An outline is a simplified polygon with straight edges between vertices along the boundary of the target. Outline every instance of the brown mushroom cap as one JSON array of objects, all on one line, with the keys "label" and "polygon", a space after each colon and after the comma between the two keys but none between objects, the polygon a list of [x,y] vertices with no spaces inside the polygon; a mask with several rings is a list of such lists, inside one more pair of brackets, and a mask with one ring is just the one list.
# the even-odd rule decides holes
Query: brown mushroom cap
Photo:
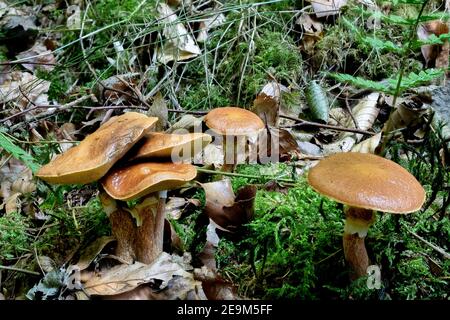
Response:
[{"label": "brown mushroom cap", "polygon": [[[153,158],[169,158],[172,156],[172,152],[175,152],[178,157],[183,158],[183,154],[179,154],[183,150],[190,149],[190,156],[195,156],[194,152],[198,152],[211,142],[212,138],[210,135],[203,133],[173,134],[158,133],[154,132],[147,135],[147,137],[143,143],[144,144],[138,146],[134,152],[130,155],[130,159]],[[196,147],[200,148],[197,151]]]},{"label": "brown mushroom cap", "polygon": [[190,164],[176,163],[139,163],[120,168],[114,169],[102,180],[102,184],[106,192],[114,199],[127,201],[135,199],[148,194],[154,192],[176,188],[195,178],[197,173],[196,168]]},{"label": "brown mushroom cap", "polygon": [[258,132],[265,127],[264,122],[254,113],[245,109],[236,107],[223,107],[211,110],[205,117],[204,120],[206,124],[209,128],[222,135],[246,135]]},{"label": "brown mushroom cap", "polygon": [[159,119],[155,117],[148,117],[144,114],[133,112],[129,112],[119,116],[113,117],[93,133],[89,135],[78,145],[58,156],[52,161],[39,169],[36,176],[47,182],[55,184],[84,184],[96,181],[103,177],[112,166],[130,150],[132,146],[142,138]]},{"label": "brown mushroom cap", "polygon": [[394,162],[372,154],[350,152],[336,154],[322,160],[309,171],[308,178],[309,184],[318,192],[338,202],[354,207],[393,213],[409,213],[419,210],[425,201],[425,191],[419,182],[405,169]]}]

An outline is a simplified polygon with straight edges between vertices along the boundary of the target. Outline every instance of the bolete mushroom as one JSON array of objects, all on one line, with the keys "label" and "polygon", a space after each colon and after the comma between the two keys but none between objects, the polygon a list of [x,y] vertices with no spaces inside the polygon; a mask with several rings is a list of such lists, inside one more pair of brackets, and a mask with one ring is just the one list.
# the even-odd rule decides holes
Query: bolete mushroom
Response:
[{"label": "bolete mushroom", "polygon": [[203,149],[207,145],[211,142],[212,139],[210,135],[203,133],[171,134],[156,132],[154,132],[147,135],[142,144],[137,145],[135,149],[131,151],[130,160],[154,158],[171,158],[173,162],[178,162],[178,160],[184,160],[192,157]]},{"label": "bolete mushroom", "polygon": [[[246,142],[248,137],[255,136],[263,129],[265,128],[264,122],[254,113],[245,109],[237,107],[223,107],[211,110],[205,117],[204,119],[206,126],[216,133],[222,136],[223,138],[222,144],[224,152],[224,164],[222,168],[223,171],[232,171],[238,162],[238,147],[241,143]],[[230,144],[230,140],[234,141]]]},{"label": "bolete mushroom", "polygon": [[144,114],[133,112],[129,112],[119,116],[113,117],[93,133],[89,135],[78,145],[57,156],[54,160],[40,168],[36,176],[45,181],[54,184],[86,184],[94,182],[98,180],[106,174],[110,168],[130,150],[132,146],[148,133],[150,129],[159,119],[155,117],[148,117]]},{"label": "bolete mushroom", "polygon": [[364,242],[369,228],[374,222],[376,217],[375,211],[379,211],[397,214],[405,214],[417,211],[421,208],[425,200],[425,191],[419,182],[405,169],[394,162],[372,154],[349,152],[351,153],[341,153],[330,156],[322,160],[308,172],[308,181],[312,188],[319,193],[345,205],[344,209],[346,216],[343,239],[344,255],[352,270],[352,279],[367,275],[367,269],[369,265],[369,260]]},{"label": "bolete mushroom", "polygon": [[[130,209],[124,210],[117,207],[115,202],[111,203],[111,198],[103,197],[104,206],[109,205],[112,209],[109,216],[113,227],[112,231],[118,242],[116,254],[123,259],[128,261],[136,259],[141,262],[149,264],[162,252],[163,243],[165,203],[167,195],[167,190],[176,188],[195,178],[197,173],[195,167],[190,164],[176,163],[138,163],[114,169],[101,181],[104,189],[110,197],[116,200],[132,200],[146,196],[141,203]],[[130,213],[136,220],[136,224],[130,221]]]}]

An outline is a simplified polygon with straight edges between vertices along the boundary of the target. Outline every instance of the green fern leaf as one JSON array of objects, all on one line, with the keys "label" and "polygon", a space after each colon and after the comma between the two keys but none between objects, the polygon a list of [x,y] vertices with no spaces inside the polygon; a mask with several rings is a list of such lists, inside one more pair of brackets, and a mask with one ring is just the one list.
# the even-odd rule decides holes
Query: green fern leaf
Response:
[{"label": "green fern leaf", "polygon": [[4,149],[5,151],[9,153],[15,158],[25,163],[25,165],[31,169],[34,174],[39,168],[40,167],[32,156],[22,149],[14,144],[2,131],[3,131],[1,127],[0,128],[0,147]]}]

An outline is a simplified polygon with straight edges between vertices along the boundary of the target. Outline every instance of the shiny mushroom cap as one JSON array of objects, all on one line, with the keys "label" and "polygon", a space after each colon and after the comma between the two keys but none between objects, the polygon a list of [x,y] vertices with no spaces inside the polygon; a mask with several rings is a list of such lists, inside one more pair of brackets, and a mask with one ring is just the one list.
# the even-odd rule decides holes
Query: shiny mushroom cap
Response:
[{"label": "shiny mushroom cap", "polygon": [[139,163],[120,168],[114,169],[102,180],[102,184],[106,192],[114,199],[126,201],[136,199],[147,194],[164,190],[168,190],[176,188],[195,178],[197,173],[196,168],[190,164],[162,163]]},{"label": "shiny mushroom cap", "polygon": [[136,150],[132,151],[130,155],[130,160],[148,158],[170,158],[173,156],[179,159],[184,159],[192,157],[203,149],[207,145],[211,142],[212,138],[210,135],[202,133],[172,134],[158,133],[154,132],[147,135],[143,143],[136,146]]},{"label": "shiny mushroom cap", "polygon": [[214,131],[222,135],[234,135],[236,136],[254,134],[265,128],[264,122],[254,113],[245,109],[236,107],[223,107],[211,110],[205,117],[204,120],[207,126]]},{"label": "shiny mushroom cap", "polygon": [[372,154],[350,152],[336,154],[322,160],[309,171],[308,178],[309,184],[319,193],[341,203],[354,207],[393,213],[405,214],[419,210],[425,201],[425,191],[415,177],[402,167],[394,162]]},{"label": "shiny mushroom cap", "polygon": [[36,176],[49,183],[56,184],[84,184],[96,181],[103,177],[112,166],[130,150],[132,146],[148,133],[151,127],[157,122],[158,118],[154,117],[148,117],[144,114],[133,112],[129,112],[119,116],[113,117],[93,133],[89,135],[78,145],[57,156],[54,160],[40,168]]}]

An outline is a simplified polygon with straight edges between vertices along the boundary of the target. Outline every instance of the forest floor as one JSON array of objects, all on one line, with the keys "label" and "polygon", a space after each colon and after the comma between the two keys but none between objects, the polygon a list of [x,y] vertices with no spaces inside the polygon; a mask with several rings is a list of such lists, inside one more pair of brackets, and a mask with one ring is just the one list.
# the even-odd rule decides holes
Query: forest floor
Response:
[{"label": "forest floor", "polygon": [[[261,299],[364,300],[449,299],[450,265],[450,123],[450,86],[446,85],[449,64],[449,9],[446,1],[402,0],[339,0],[331,7],[326,0],[317,2],[289,0],[201,0],[179,1],[134,0],[0,1],[0,299],[203,299]],[[114,256],[115,243],[109,221],[99,199],[100,184],[76,185],[50,185],[33,176],[39,168],[92,133],[112,117],[132,110],[159,118],[157,131],[201,130],[206,111],[230,105],[243,107],[257,113],[280,142],[280,155],[276,162],[241,164],[230,174],[219,174],[224,150],[211,143],[203,155],[197,182],[169,193],[166,215],[168,222],[163,254],[155,265],[126,265]],[[345,214],[342,205],[313,191],[306,178],[307,171],[328,155],[349,151],[376,153],[401,165],[416,177],[426,190],[427,198],[421,210],[407,215],[379,213],[365,240],[370,261],[382,275],[373,286],[366,276],[351,282],[342,247]],[[207,182],[220,183],[224,195],[237,205],[243,196],[252,215],[235,218],[231,230],[217,230],[211,222],[220,213],[205,210]],[[233,208],[235,217],[243,212]]]}]

